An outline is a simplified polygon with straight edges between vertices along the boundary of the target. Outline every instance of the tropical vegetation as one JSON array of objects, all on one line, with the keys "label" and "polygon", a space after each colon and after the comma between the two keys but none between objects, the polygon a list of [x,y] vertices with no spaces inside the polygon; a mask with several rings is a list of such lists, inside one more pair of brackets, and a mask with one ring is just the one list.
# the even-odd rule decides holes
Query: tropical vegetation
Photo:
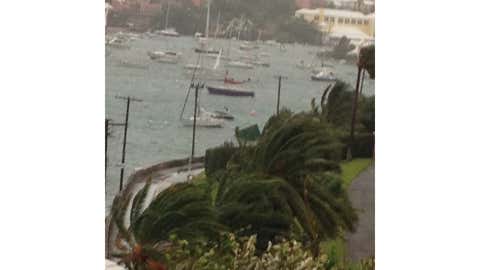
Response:
[{"label": "tropical vegetation", "polygon": [[[150,180],[135,195],[124,193],[115,199],[111,212],[112,219],[117,229],[115,243],[117,252],[111,255],[119,258],[129,269],[316,269],[341,269],[339,264],[332,263],[336,257],[325,253],[321,246],[325,241],[338,239],[344,232],[356,230],[357,215],[350,202],[342,176],[342,161],[345,156],[346,144],[343,140],[351,109],[352,97],[347,84],[339,81],[323,96],[319,106],[313,99],[310,110],[298,113],[283,109],[268,120],[255,144],[236,146],[229,144],[207,151],[205,172],[188,182],[172,185],[156,195],[152,194]],[[362,125],[371,113],[371,109],[367,110],[362,97],[360,129],[367,132],[370,128]]]}]

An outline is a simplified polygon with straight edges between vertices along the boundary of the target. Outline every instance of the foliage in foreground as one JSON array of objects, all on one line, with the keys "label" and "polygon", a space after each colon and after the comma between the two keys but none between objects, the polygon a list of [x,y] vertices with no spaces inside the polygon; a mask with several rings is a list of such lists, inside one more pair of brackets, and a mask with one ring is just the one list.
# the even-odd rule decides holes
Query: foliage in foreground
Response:
[{"label": "foliage in foreground", "polygon": [[166,256],[168,269],[185,270],[195,269],[200,270],[220,269],[243,270],[252,270],[301,269],[331,270],[329,269],[346,270],[354,269],[363,270],[374,270],[374,259],[369,259],[365,260],[357,264],[352,264],[344,266],[339,262],[322,252],[319,256],[313,256],[310,250],[304,247],[300,242],[293,240],[285,240],[273,245],[269,243],[268,248],[262,253],[257,253],[256,242],[256,236],[238,238],[233,234],[226,234],[221,242],[213,247],[201,246],[193,246],[185,241],[175,241]]},{"label": "foliage in foreground", "polygon": [[257,253],[256,242],[256,236],[238,238],[232,233],[227,234],[223,234],[221,240],[214,244],[199,243],[193,244],[187,241],[177,239],[176,236],[171,235],[171,245],[159,252],[160,255],[153,260],[146,254],[141,254],[148,263],[138,263],[134,265],[126,266],[130,269],[135,269],[156,270],[163,269],[186,270],[209,270],[213,269],[232,270],[291,270],[289,269],[308,270],[312,269],[321,270],[374,270],[374,258],[369,258],[358,263],[345,265],[332,256],[322,253],[317,256],[313,255],[310,249],[304,247],[300,242],[293,240],[283,240],[277,244],[270,243],[265,251],[261,253]]},{"label": "foliage in foreground", "polygon": [[[202,258],[214,251],[215,260],[223,260],[218,269],[250,269],[237,268],[240,262],[233,263],[233,268],[220,268],[236,260],[236,252],[216,252],[216,248],[225,251],[225,240],[222,235],[234,233],[238,237],[256,236],[252,256],[258,256],[263,263],[263,254],[270,252],[272,246],[282,245],[287,240],[301,245],[303,252],[310,254],[314,262],[323,256],[319,246],[322,241],[335,238],[344,231],[354,231],[357,220],[357,215],[350,202],[341,178],[339,162],[344,148],[341,138],[343,125],[346,121],[346,116],[336,114],[331,100],[337,99],[337,104],[345,104],[344,88],[332,92],[328,103],[320,110],[313,100],[311,110],[299,113],[284,110],[269,119],[256,145],[246,146],[220,153],[223,158],[210,169],[208,173],[199,180],[173,185],[154,197],[149,206],[145,203],[150,183],[133,197],[131,210],[127,211],[131,197],[117,198],[112,209],[112,217],[118,228],[117,248],[121,251],[117,256],[131,269],[162,269],[167,264],[177,263],[183,260],[171,251],[176,239],[183,239],[189,246],[189,258],[195,261],[182,268],[176,265],[174,269],[217,269],[212,265],[200,268]],[[158,268],[148,268],[156,262]],[[281,268],[255,268],[260,269],[291,269]]]}]

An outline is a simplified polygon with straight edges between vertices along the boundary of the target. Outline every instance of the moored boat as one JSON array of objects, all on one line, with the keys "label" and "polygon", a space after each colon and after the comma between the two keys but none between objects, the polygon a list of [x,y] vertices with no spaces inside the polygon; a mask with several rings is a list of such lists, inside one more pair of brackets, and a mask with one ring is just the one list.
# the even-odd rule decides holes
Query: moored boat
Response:
[{"label": "moored boat", "polygon": [[225,111],[222,111],[216,110],[212,112],[207,111],[203,108],[200,108],[200,114],[206,116],[217,119],[234,120],[234,116],[229,113],[227,108],[225,108]]},{"label": "moored boat", "polygon": [[245,62],[239,61],[232,61],[225,64],[225,67],[239,68],[246,69],[253,69],[254,67],[253,65]]},{"label": "moored boat", "polygon": [[234,120],[234,116],[229,113],[225,111],[221,111],[215,110],[212,117],[219,119],[232,120]]},{"label": "moored boat", "polygon": [[214,48],[204,49],[200,48],[196,48],[193,50],[197,53],[216,54],[215,55],[219,53],[219,50],[213,49]]},{"label": "moored boat", "polygon": [[332,71],[327,71],[324,67],[321,71],[311,76],[311,80],[318,81],[335,81],[336,79]]},{"label": "moored boat", "polygon": [[178,37],[180,36],[178,32],[174,29],[173,28],[169,28],[167,29],[166,29],[159,31],[159,34],[165,36],[174,37]]},{"label": "moored boat", "polygon": [[[196,121],[195,123],[196,127],[217,128],[222,128],[224,123],[224,121],[220,119],[209,116],[204,115],[201,115],[197,116]],[[186,127],[192,127],[194,124],[194,117],[191,117],[187,119],[181,119],[182,124]]]},{"label": "moored boat", "polygon": [[239,88],[223,85],[225,86],[206,86],[209,93],[209,94],[218,95],[232,96],[243,97],[254,97],[254,92]]},{"label": "moored boat", "polygon": [[175,64],[179,62],[181,54],[179,53],[167,51],[168,52],[156,51],[154,52],[147,52],[147,54],[150,58],[152,60],[157,61],[155,62],[166,63]]}]

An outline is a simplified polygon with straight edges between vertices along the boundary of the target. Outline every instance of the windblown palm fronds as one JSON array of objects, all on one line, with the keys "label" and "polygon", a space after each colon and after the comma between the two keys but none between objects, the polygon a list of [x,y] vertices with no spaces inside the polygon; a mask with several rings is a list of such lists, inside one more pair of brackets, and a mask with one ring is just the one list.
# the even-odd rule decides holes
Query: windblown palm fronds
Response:
[{"label": "windblown palm fronds", "polygon": [[[149,205],[145,205],[146,198],[151,184],[149,179],[146,184],[132,199],[132,194],[119,195],[115,200],[112,207],[112,219],[118,229],[116,244],[119,253],[113,254],[114,257],[120,258],[122,263],[129,269],[145,269],[156,270],[165,268],[159,268],[164,260],[164,251],[168,249],[170,237],[174,236],[194,242],[213,239],[223,230],[223,226],[219,224],[216,212],[212,205],[210,196],[203,187],[198,186],[188,183],[174,185],[161,192]],[[126,226],[126,220],[130,220],[130,226]],[[131,204],[130,212],[127,210]]]}]

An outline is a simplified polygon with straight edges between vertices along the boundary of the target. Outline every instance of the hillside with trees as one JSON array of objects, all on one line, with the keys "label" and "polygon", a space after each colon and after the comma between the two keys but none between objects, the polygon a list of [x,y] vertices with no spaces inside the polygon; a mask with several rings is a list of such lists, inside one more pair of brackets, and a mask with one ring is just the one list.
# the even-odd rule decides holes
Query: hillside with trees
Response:
[{"label": "hillside with trees", "polygon": [[[212,0],[211,5],[210,32],[214,34],[216,27],[216,22],[219,15],[219,36],[238,36],[242,39],[247,40],[255,40],[260,36],[261,39],[275,39],[281,42],[294,42],[314,44],[320,42],[320,33],[316,30],[315,26],[302,20],[295,18],[294,15],[296,8],[294,1],[290,0]],[[169,26],[175,27],[178,32],[184,35],[192,35],[196,32],[204,32],[207,12],[206,1],[200,6],[193,5],[191,1],[180,1],[170,7],[169,20]],[[153,18],[152,25],[152,29],[163,29],[165,25],[166,7]]]}]

